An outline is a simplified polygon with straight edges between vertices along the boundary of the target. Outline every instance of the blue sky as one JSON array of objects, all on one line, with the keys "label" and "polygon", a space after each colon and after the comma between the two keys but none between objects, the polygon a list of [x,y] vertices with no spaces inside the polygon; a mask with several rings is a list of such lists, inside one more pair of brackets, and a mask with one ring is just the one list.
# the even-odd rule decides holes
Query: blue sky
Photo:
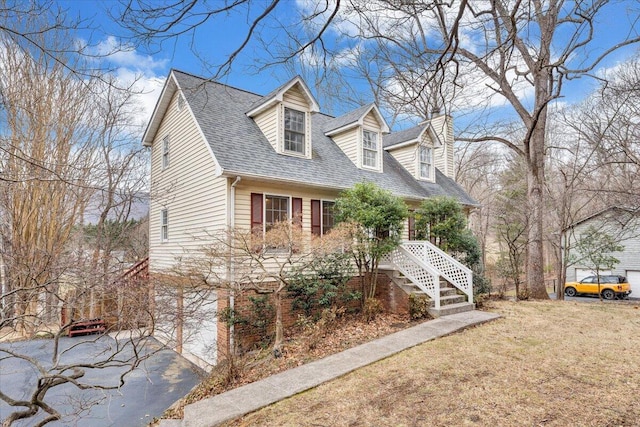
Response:
[{"label": "blue sky", "polygon": [[[247,33],[247,18],[239,13],[233,13],[221,19],[217,19],[199,28],[196,33],[148,50],[140,47],[112,56],[111,61],[123,79],[130,79],[134,74],[140,77],[139,87],[147,94],[140,98],[145,107],[146,115],[150,114],[161,89],[164,79],[171,68],[176,68],[198,75],[209,76],[210,72],[191,49],[191,43],[211,62],[217,64],[225,60],[228,54],[238,47]],[[277,66],[256,73],[255,64],[268,58],[267,52],[253,42],[238,58],[231,73],[223,78],[223,82],[253,92],[264,94],[291,78],[291,72]],[[68,7],[69,11],[91,21],[93,32],[82,32],[78,35],[104,47],[112,46],[119,41],[126,41],[127,35],[119,25],[111,20],[105,10],[118,6],[114,1],[67,1],[59,1],[63,7]],[[631,27],[637,35],[640,30],[640,23],[632,21],[635,15],[628,12],[630,7],[638,7],[638,3],[634,0],[617,2],[596,24],[597,38],[592,50],[581,52],[586,57],[595,55],[613,40],[623,39]],[[587,96],[596,86],[596,80],[586,78],[566,82],[563,103],[573,103]],[[602,69],[612,68],[637,52],[637,47],[628,47],[614,54],[601,64]],[[278,19],[286,24],[290,19],[294,19],[301,1],[285,0],[284,5],[279,7]],[[268,37],[283,37],[272,29],[264,33]],[[345,106],[346,111],[354,106]]]}]

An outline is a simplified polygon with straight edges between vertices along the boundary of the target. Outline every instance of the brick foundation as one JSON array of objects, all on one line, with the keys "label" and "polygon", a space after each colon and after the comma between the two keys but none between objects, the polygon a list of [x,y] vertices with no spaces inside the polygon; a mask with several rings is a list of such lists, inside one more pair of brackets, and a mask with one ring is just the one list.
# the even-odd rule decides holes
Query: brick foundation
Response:
[{"label": "brick foundation", "polygon": [[[236,324],[233,331],[234,345],[237,352],[247,351],[267,338],[272,337],[275,331],[273,321],[275,317],[275,297],[274,293],[258,294],[254,291],[244,291],[235,295],[234,302],[235,313],[240,319],[244,319],[251,323],[251,319],[256,320],[254,311],[257,305],[251,301],[250,297],[257,298],[266,298],[269,304],[274,308],[270,314],[269,324],[260,327],[261,331],[256,330],[256,327],[249,324]],[[409,310],[409,299],[407,294],[393,283],[387,275],[381,273],[378,277],[378,282],[376,290],[376,298],[381,301],[386,312],[408,316]],[[294,325],[302,313],[292,309],[292,298],[288,297],[286,291],[283,291],[282,301],[283,323],[285,329]],[[218,348],[220,356],[229,350],[230,333],[228,325],[222,321],[218,321]],[[218,312],[222,313],[229,305],[229,291],[218,291]],[[347,288],[355,290],[361,290],[361,279],[358,275],[347,281]],[[352,301],[349,308],[360,309],[360,301]],[[275,290],[275,283],[269,287]]]}]

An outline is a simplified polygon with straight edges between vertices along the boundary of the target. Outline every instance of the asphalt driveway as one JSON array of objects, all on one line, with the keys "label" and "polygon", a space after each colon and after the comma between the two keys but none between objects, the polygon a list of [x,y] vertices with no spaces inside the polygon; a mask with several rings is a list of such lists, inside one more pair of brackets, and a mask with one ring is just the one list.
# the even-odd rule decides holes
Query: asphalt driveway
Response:
[{"label": "asphalt driveway", "polygon": [[[184,396],[200,381],[202,373],[197,367],[172,350],[164,349],[156,339],[148,338],[142,348],[142,354],[150,355],[136,369],[126,375],[124,385],[115,390],[86,389],[82,390],[71,384],[65,384],[54,388],[46,395],[45,402],[53,406],[64,415],[63,420],[52,422],[46,426],[73,426],[94,427],[117,426],[144,426],[160,415],[177,400]],[[9,355],[9,352],[15,352],[32,358],[44,367],[50,367],[53,350],[53,340],[34,340],[0,344],[0,391],[15,399],[24,399],[31,394],[38,377],[35,364]],[[88,364],[106,360],[116,352],[118,360],[127,360],[133,356],[134,347],[123,340],[117,341],[108,336],[87,336],[61,339],[61,362],[65,364]],[[120,363],[107,363],[103,368],[90,367],[81,381],[94,385],[118,385],[121,374],[128,370]],[[0,421],[10,413],[11,407],[0,399]],[[44,416],[17,422],[16,426],[30,426]]]}]

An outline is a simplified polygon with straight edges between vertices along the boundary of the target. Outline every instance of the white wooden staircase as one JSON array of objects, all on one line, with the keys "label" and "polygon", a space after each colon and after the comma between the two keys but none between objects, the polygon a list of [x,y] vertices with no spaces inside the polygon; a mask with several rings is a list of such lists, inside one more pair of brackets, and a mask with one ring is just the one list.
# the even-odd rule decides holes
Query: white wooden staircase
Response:
[{"label": "white wooden staircase", "polygon": [[473,300],[473,283],[471,270],[434,245],[427,241],[406,241],[400,245],[380,263],[379,269],[389,275],[392,281],[406,292],[417,296],[426,295],[432,302],[428,311],[434,318],[467,311],[472,311],[475,307]]}]

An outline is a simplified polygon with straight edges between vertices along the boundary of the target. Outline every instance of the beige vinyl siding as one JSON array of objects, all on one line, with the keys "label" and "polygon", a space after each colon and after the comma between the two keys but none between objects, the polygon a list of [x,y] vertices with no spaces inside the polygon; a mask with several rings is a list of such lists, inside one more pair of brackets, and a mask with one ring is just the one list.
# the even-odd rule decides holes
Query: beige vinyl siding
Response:
[{"label": "beige vinyl siding", "polygon": [[414,177],[419,178],[417,171],[417,156],[418,144],[416,143],[407,146],[392,150],[390,152],[397,161]]},{"label": "beige vinyl siding", "polygon": [[441,115],[432,119],[431,122],[434,129],[444,146],[434,149],[434,156],[435,166],[444,174],[452,178],[454,177],[454,149],[453,126],[451,118],[445,115]]},{"label": "beige vinyl siding", "polygon": [[311,229],[311,213],[310,200],[314,199],[329,200],[334,200],[338,195],[338,190],[334,191],[299,187],[293,188],[286,185],[267,184],[246,180],[242,180],[236,188],[235,226],[245,230],[250,228],[251,218],[251,193],[256,193],[297,198],[302,198],[303,215],[303,230],[310,233]]},{"label": "beige vinyl siding", "polygon": [[255,122],[275,150],[278,151],[278,126],[279,120],[278,111],[278,104],[261,113],[254,118]]},{"label": "beige vinyl siding", "polygon": [[283,95],[283,102],[290,105],[293,108],[297,109],[301,111],[309,111],[309,104],[305,96],[302,91],[297,84],[287,90]]},{"label": "beige vinyl siding", "polygon": [[333,140],[338,146],[357,167],[359,167],[359,134],[361,133],[361,129],[358,125],[358,127],[354,128],[333,136],[332,137]]},{"label": "beige vinyl siding", "polygon": [[372,130],[380,131],[381,126],[374,113],[371,110],[364,118],[363,125],[364,123],[365,128],[371,129]]},{"label": "beige vinyl siding", "polygon": [[[311,237],[311,199],[330,200],[334,200],[338,195],[338,191],[329,191],[299,187],[293,188],[286,185],[268,184],[261,183],[256,181],[242,180],[236,188],[236,192],[235,223],[236,229],[249,230],[251,223],[251,193],[259,193],[265,195],[269,195],[296,198],[302,198],[302,221],[303,231]],[[270,268],[276,268],[276,264],[270,261],[266,264]],[[288,209],[291,216],[291,202]]]},{"label": "beige vinyl siding", "polygon": [[[176,98],[174,97],[158,130],[151,151],[151,177],[153,190],[150,203],[150,269],[155,272],[166,271],[175,264],[176,258],[199,253],[198,248],[203,245],[206,232],[224,228],[226,223],[227,179],[215,177],[216,166],[212,156],[195,123],[188,108],[183,108],[179,113],[175,107]],[[162,140],[167,134],[170,138],[169,167],[163,170],[161,163]],[[161,212],[164,208],[168,210],[168,242],[161,242],[160,230]]]}]

